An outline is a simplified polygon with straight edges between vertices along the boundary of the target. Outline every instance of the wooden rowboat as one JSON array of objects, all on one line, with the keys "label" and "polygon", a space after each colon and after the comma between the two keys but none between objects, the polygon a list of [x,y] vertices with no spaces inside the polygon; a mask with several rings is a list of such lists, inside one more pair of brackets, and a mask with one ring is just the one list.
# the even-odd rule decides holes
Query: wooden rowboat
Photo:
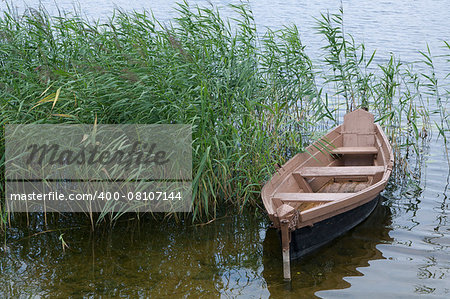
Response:
[{"label": "wooden rowboat", "polygon": [[380,126],[374,123],[374,116],[361,108],[345,115],[343,124],[333,129],[323,137],[308,147],[304,153],[299,153],[281,167],[265,185],[262,190],[261,195],[266,210],[274,226],[281,231],[283,258],[284,278],[290,281],[290,259],[298,258],[313,251],[354,227],[368,217],[375,207],[378,201],[378,195],[385,187],[392,171],[394,160],[392,150],[387,138]]}]

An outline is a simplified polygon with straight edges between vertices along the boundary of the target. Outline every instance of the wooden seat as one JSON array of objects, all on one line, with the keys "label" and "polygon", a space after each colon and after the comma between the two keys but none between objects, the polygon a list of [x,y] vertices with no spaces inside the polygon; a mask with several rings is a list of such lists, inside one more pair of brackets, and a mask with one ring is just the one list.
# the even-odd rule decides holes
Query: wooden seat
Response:
[{"label": "wooden seat", "polygon": [[276,193],[273,197],[273,199],[280,200],[284,202],[328,202],[345,198],[350,197],[354,195],[354,193]]},{"label": "wooden seat", "polygon": [[339,147],[334,149],[330,152],[333,154],[350,155],[375,154],[379,153],[378,152],[378,150],[374,147]]},{"label": "wooden seat", "polygon": [[377,173],[384,172],[384,166],[343,166],[341,167],[304,167],[298,171],[294,172],[304,177],[335,177],[358,176],[373,176]]}]

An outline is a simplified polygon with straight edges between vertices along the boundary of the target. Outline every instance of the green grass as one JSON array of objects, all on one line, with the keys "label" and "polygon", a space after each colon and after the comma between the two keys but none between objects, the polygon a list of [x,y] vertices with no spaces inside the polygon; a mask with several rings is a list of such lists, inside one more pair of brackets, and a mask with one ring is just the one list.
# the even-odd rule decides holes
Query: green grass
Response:
[{"label": "green grass", "polygon": [[[91,22],[73,13],[54,17],[42,10],[28,9],[24,16],[16,16],[10,10],[0,17],[0,105],[1,125],[9,123],[93,123],[95,119],[104,124],[149,123],[192,124],[193,130],[193,212],[188,216],[194,220],[215,216],[219,208],[230,204],[242,210],[246,206],[260,206],[259,190],[274,171],[277,163],[282,164],[339,121],[344,112],[363,106],[369,107],[388,134],[395,148],[396,158],[400,165],[405,165],[410,147],[418,155],[417,143],[430,128],[430,111],[423,102],[426,94],[421,89],[435,90],[436,80],[414,73],[393,55],[384,65],[372,66],[375,53],[366,54],[363,46],[344,33],[343,10],[336,14],[323,14],[317,21],[317,33],[322,35],[327,43],[323,50],[323,62],[312,62],[295,26],[257,34],[252,14],[247,5],[232,6],[239,17],[232,20],[224,19],[216,9],[191,7],[184,3],[178,5],[178,17],[165,27],[149,13],[123,13],[117,10],[107,23]],[[442,136],[448,131],[448,116],[442,103],[448,100],[448,90],[441,97]],[[4,167],[4,139],[2,135],[0,164]],[[429,51],[423,57],[432,57]],[[433,63],[427,60],[432,71]]]}]

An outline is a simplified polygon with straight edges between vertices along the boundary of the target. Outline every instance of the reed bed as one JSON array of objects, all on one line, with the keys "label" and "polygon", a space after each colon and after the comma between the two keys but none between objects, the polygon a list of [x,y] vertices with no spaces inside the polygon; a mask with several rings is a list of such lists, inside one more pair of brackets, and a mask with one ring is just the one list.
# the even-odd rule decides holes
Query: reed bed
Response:
[{"label": "reed bed", "polygon": [[[233,19],[223,18],[217,8],[191,7],[182,2],[178,7],[178,17],[170,24],[162,24],[148,12],[125,13],[117,10],[108,22],[92,22],[72,12],[51,17],[44,9],[29,9],[21,17],[7,10],[0,18],[0,103],[1,125],[15,123],[93,123],[95,119],[104,124],[146,123],[191,124],[193,128],[193,211],[190,215],[172,214],[175,219],[188,217],[194,221],[215,216],[221,207],[234,206],[242,211],[247,206],[259,207],[259,190],[275,170],[277,164],[282,164],[331,127],[338,123],[345,112],[360,107],[368,107],[388,133],[395,149],[398,177],[407,176],[410,157],[419,155],[421,141],[429,138],[432,125],[437,126],[441,137],[445,139],[449,131],[448,104],[449,90],[441,92],[435,75],[431,51],[424,52],[424,62],[431,74],[417,73],[393,56],[383,65],[373,65],[374,52],[367,54],[365,48],[344,31],[343,12],[322,14],[317,20],[317,31],[326,41],[321,61],[312,61],[296,27],[290,26],[278,31],[257,32],[252,14],[247,5],[232,5],[238,17]],[[4,137],[0,143],[2,175],[4,177]],[[441,122],[433,124],[429,116],[439,112]],[[429,107],[425,98],[436,98],[436,106]],[[7,219],[2,215],[2,228]]]}]

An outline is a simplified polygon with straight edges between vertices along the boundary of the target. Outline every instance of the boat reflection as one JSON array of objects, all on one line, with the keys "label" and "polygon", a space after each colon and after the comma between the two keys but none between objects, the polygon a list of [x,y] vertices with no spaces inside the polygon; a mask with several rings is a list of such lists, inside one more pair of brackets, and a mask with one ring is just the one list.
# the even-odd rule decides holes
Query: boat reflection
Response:
[{"label": "boat reflection", "polygon": [[283,281],[282,272],[281,243],[276,229],[271,228],[267,229],[266,235],[263,245],[263,259],[264,269],[262,273],[270,293],[284,298],[297,297],[312,298],[317,291],[324,290],[349,288],[350,284],[343,278],[350,276],[362,276],[357,268],[369,266],[369,261],[385,258],[376,245],[393,242],[389,234],[391,230],[392,218],[391,208],[382,203],[385,199],[381,197],[380,202],[370,216],[362,223],[350,231],[319,250],[291,263],[292,282],[288,284]]}]

